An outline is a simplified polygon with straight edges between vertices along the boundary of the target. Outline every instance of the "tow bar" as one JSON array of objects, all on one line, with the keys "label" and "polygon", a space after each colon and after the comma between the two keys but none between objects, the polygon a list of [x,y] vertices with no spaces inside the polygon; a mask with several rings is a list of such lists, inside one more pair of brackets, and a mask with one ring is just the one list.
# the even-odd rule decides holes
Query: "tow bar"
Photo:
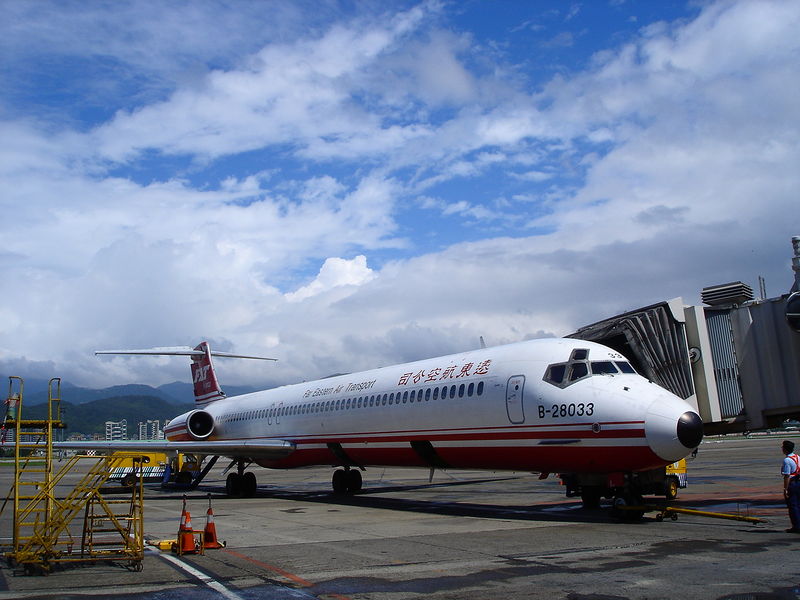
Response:
[{"label": "tow bar", "polygon": [[[637,506],[618,506],[614,508],[617,510],[627,511],[652,512],[656,512],[655,519],[660,522],[667,518],[676,521],[679,514],[684,514],[714,518],[747,522],[754,524],[763,523],[767,520],[739,513],[725,513],[705,511],[671,506],[660,506],[648,504]],[[744,513],[748,512],[746,505]]]}]

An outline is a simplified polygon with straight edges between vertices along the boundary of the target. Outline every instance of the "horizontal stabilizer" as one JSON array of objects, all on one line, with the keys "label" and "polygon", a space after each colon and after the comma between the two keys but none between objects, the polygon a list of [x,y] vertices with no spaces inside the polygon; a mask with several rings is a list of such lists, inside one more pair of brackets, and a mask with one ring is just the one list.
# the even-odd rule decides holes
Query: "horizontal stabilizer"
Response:
[{"label": "horizontal stabilizer", "polygon": [[[182,346],[177,347],[160,347],[148,349],[114,350],[101,350],[95,351],[95,355],[140,355],[163,356],[202,356],[205,354],[203,350]],[[243,355],[211,350],[210,355],[217,357],[250,359],[275,361],[278,359],[273,358],[247,355]]]},{"label": "horizontal stabilizer", "polygon": [[204,341],[194,348],[184,346],[174,347],[161,347],[146,349],[105,350],[95,351],[95,355],[137,355],[160,356],[191,356],[191,370],[196,404],[201,407],[226,397],[217,380],[212,363],[211,357],[238,358],[276,361],[277,359],[264,357],[236,354],[227,352],[213,351],[208,342]]}]

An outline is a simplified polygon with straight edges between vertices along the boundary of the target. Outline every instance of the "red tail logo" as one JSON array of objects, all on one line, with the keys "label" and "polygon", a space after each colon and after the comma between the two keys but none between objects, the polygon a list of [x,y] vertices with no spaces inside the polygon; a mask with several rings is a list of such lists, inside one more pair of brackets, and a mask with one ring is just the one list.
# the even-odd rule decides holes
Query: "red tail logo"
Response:
[{"label": "red tail logo", "polygon": [[196,403],[205,405],[211,402],[225,397],[224,393],[221,389],[217,380],[214,370],[211,357],[211,351],[207,342],[202,342],[194,349],[203,352],[203,355],[193,356],[191,367],[194,389],[195,399]]}]

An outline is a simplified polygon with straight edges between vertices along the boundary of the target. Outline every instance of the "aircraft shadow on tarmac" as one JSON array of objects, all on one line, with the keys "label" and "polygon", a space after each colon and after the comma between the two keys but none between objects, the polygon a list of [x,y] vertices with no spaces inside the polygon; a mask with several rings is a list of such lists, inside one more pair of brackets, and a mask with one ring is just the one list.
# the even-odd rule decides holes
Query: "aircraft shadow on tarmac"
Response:
[{"label": "aircraft shadow on tarmac", "polygon": [[[396,485],[377,484],[363,489],[354,495],[338,495],[326,490],[321,491],[319,482],[308,483],[306,489],[298,489],[296,485],[289,489],[264,485],[258,488],[256,498],[272,498],[335,505],[394,510],[454,516],[467,516],[491,519],[549,522],[564,521],[592,523],[617,522],[617,518],[612,515],[609,502],[604,503],[599,509],[584,509],[578,499],[565,501],[522,504],[503,504],[464,502],[451,498],[445,500],[387,497],[382,495],[431,490],[441,490],[514,480],[519,477],[490,478]],[[713,512],[735,512],[740,511],[756,516],[758,509],[774,511],[785,507],[778,499],[766,498],[745,499],[720,497],[710,498],[679,498],[668,502],[663,498],[645,498],[645,504],[657,506],[673,506]],[[224,502],[237,500],[227,498],[223,487],[211,484],[202,485],[186,494],[187,498],[197,500],[213,494],[216,500]],[[183,498],[185,494],[166,493],[149,497],[162,500]],[[645,514],[641,522],[655,521],[654,517]]]},{"label": "aircraft shadow on tarmac", "polygon": [[[462,481],[400,485],[384,485],[364,489],[353,495],[341,495],[326,491],[320,491],[318,485],[312,490],[283,489],[260,485],[256,494],[256,498],[272,498],[335,505],[406,511],[451,516],[465,516],[494,519],[549,522],[562,522],[567,521],[593,523],[603,523],[617,521],[610,515],[610,505],[605,505],[598,509],[584,509],[579,499],[569,501],[521,504],[516,505],[466,502],[450,499],[445,501],[424,499],[385,497],[378,494],[409,492],[493,483],[509,480],[516,477],[492,478]],[[223,486],[203,485],[186,495],[187,499],[198,500],[207,498],[209,493],[214,494],[215,500],[223,502],[237,501],[237,498],[226,498]],[[183,494],[166,494],[149,497],[160,500],[182,498]]]}]

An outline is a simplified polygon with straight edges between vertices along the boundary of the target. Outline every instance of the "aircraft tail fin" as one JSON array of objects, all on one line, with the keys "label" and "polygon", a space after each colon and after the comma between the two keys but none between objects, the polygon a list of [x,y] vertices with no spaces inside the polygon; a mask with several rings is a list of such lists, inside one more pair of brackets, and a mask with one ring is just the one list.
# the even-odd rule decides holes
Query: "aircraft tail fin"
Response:
[{"label": "aircraft tail fin", "polygon": [[212,356],[231,358],[239,358],[263,360],[278,360],[273,358],[234,354],[226,352],[212,351],[208,342],[204,341],[194,348],[184,347],[170,347],[139,350],[110,350],[96,351],[95,355],[108,354],[131,355],[172,356],[188,356],[192,359],[191,367],[192,379],[196,405],[204,406],[212,402],[226,397],[219,384],[212,362]]},{"label": "aircraft tail fin", "polygon": [[204,341],[199,344],[194,350],[201,353],[190,356],[192,361],[191,366],[192,379],[196,404],[203,405],[226,397],[220,386],[216,376],[211,358],[211,352],[209,344]]}]

